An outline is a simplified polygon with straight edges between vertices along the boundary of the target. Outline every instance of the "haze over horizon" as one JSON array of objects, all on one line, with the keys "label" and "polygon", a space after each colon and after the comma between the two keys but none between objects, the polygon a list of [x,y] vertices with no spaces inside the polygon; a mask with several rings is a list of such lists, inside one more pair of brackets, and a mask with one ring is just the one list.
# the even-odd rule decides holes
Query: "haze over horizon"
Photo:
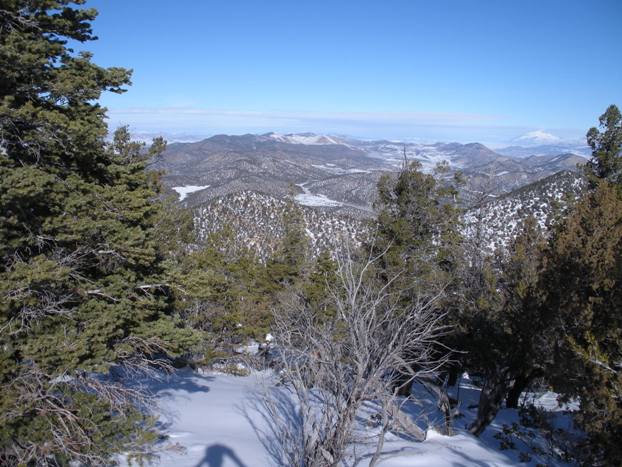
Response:
[{"label": "haze over horizon", "polygon": [[430,142],[437,141],[480,142],[494,146],[529,143],[525,136],[552,142],[584,142],[585,132],[610,103],[622,104],[622,52],[622,32],[617,25],[622,15],[622,3],[614,0],[525,2],[481,2],[476,10],[466,2],[448,0],[431,4],[420,2],[261,2],[241,0],[226,2],[191,2],[95,0],[91,5],[101,12],[94,29],[100,40],[86,45],[102,65],[133,67],[133,86],[123,96],[105,95],[101,102],[109,108],[110,127],[128,123],[134,133],[184,135],[199,138],[219,134],[316,132],[372,139],[381,138]]}]

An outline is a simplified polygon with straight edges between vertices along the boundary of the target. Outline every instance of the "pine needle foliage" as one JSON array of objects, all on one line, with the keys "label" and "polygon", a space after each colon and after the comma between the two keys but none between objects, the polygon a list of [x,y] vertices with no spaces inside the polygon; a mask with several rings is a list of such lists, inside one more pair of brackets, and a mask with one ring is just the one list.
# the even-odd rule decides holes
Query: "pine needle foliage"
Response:
[{"label": "pine needle foliage", "polygon": [[0,230],[0,463],[4,465],[67,465],[74,460],[88,465],[109,464],[115,452],[142,453],[155,436],[142,394],[121,384],[116,377],[166,366],[166,357],[184,354],[196,340],[192,332],[183,328],[174,314],[168,286],[164,282],[163,254],[157,241],[155,225],[161,215],[158,175],[145,170],[150,158],[163,150],[164,142],[158,139],[149,149],[131,141],[126,128],[117,131],[112,142],[106,142],[105,110],[96,102],[103,91],[120,93],[130,82],[130,71],[119,68],[101,68],[92,62],[90,53],[75,53],[67,44],[95,39],[90,28],[97,11],[83,7],[83,1],[7,0],[0,6]]}]

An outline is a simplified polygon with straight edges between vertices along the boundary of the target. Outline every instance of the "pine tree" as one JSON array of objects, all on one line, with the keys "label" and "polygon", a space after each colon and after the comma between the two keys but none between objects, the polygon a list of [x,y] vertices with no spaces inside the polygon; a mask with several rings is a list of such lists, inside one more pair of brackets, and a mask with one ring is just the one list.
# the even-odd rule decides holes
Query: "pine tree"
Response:
[{"label": "pine tree", "polygon": [[243,341],[248,338],[263,339],[269,330],[271,316],[270,312],[275,300],[275,286],[269,270],[249,249],[245,253],[236,247],[236,255],[228,255],[227,246],[232,244],[230,236],[225,231],[213,233],[207,240],[205,247],[191,251],[178,259],[170,270],[171,282],[178,291],[175,295],[175,306],[182,314],[189,326],[205,332],[207,353],[228,354]]},{"label": "pine tree", "polygon": [[296,205],[292,199],[288,199],[286,208],[283,214],[283,222],[284,228],[283,237],[277,250],[270,259],[267,264],[268,269],[276,288],[280,287],[284,285],[293,285],[300,279],[303,273],[303,269],[309,258],[309,241],[305,233],[305,222],[302,210]]},{"label": "pine tree", "polygon": [[[462,238],[460,232],[460,210],[457,205],[457,184],[459,175],[450,184],[446,181],[440,182],[431,174],[422,173],[419,162],[406,162],[398,175],[383,175],[378,184],[378,199],[375,206],[378,211],[375,234],[365,248],[372,256],[381,256],[380,266],[384,278],[391,281],[390,288],[403,298],[405,307],[422,294],[433,293],[437,295],[434,305],[445,312],[444,326],[455,327],[457,306],[455,290],[458,285],[456,274],[462,261]],[[405,374],[404,384],[399,387],[400,394],[409,395],[411,379]],[[441,165],[438,170],[443,173],[447,168]],[[439,351],[446,352],[446,346]]]},{"label": "pine tree", "polygon": [[149,158],[163,149],[163,141],[156,141],[150,150],[130,141],[126,128],[117,132],[112,143],[106,143],[105,109],[96,103],[103,91],[120,92],[129,81],[129,71],[118,68],[102,68],[92,63],[90,53],[75,54],[67,45],[69,40],[83,42],[94,39],[90,24],[97,12],[80,7],[84,1],[45,1],[5,0],[0,11],[0,278],[0,442],[0,464],[66,465],[73,460],[91,465],[108,463],[113,453],[141,451],[144,443],[154,440],[149,418],[134,393],[115,381],[115,376],[155,368],[163,357],[183,354],[196,341],[193,332],[183,329],[173,312],[169,289],[164,280],[163,255],[156,241],[155,225],[162,214],[157,174],[145,171]]},{"label": "pine tree", "polygon": [[329,289],[330,285],[335,283],[337,275],[337,265],[328,250],[322,251],[313,264],[302,286],[302,294],[308,307],[315,312],[326,317],[332,317],[336,312],[329,293]]},{"label": "pine tree", "polygon": [[386,254],[383,260],[385,269],[391,275],[399,271],[410,289],[415,282],[420,282],[421,287],[428,287],[433,284],[446,286],[450,279],[444,276],[455,268],[459,262],[461,238],[459,231],[460,221],[460,212],[455,201],[457,190],[453,184],[440,184],[433,175],[422,173],[420,163],[412,162],[402,169],[397,176],[387,175],[383,176],[378,183],[377,218],[377,232],[368,248],[373,253],[378,254],[386,250]]},{"label": "pine tree", "polygon": [[622,159],[621,155],[622,145],[622,115],[617,106],[611,104],[599,118],[599,128],[591,127],[587,134],[587,142],[592,150],[592,157],[586,166],[588,177],[592,183],[592,188],[601,180],[605,180],[617,186],[622,190]]},{"label": "pine tree", "polygon": [[543,287],[547,290],[547,307],[558,319],[554,361],[547,371],[556,390],[568,398],[579,397],[581,407],[577,419],[590,438],[593,458],[615,465],[622,463],[622,451],[618,442],[622,436],[622,201],[615,187],[604,180],[579,203],[569,217],[556,231],[548,256],[548,265]]},{"label": "pine tree", "polygon": [[591,449],[586,461],[591,464],[622,465],[622,450],[618,441],[622,438],[622,152],[622,118],[617,107],[612,104],[600,118],[600,130],[593,128],[587,133],[588,143],[594,151],[587,170],[591,189],[554,231],[547,254],[547,262],[541,287],[546,293],[545,305],[556,321],[556,337],[552,364],[547,367],[547,374],[555,389],[566,399],[577,397],[580,402],[580,410],[576,419],[588,435]]},{"label": "pine tree", "polygon": [[465,292],[465,308],[460,315],[461,339],[456,340],[458,348],[466,352],[464,362],[467,369],[481,373],[484,377],[484,385],[480,394],[477,417],[470,430],[478,436],[495,417],[505,398],[509,407],[516,407],[521,393],[535,377],[542,375],[546,357],[550,353],[551,317],[541,306],[542,300],[540,281],[545,243],[543,234],[536,220],[531,216],[525,220],[518,235],[511,244],[506,255],[499,254],[495,261],[486,260],[479,266],[472,266],[466,275]]}]

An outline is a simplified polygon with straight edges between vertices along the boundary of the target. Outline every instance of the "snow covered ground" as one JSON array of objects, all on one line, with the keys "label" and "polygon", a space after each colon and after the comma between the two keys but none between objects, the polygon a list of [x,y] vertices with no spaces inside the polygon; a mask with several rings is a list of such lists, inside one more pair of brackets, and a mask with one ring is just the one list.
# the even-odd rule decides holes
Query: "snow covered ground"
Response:
[{"label": "snow covered ground", "polygon": [[[184,368],[165,381],[151,384],[160,403],[160,422],[168,439],[162,444],[170,447],[162,452],[158,465],[183,467],[259,467],[278,465],[270,454],[278,443],[268,426],[269,419],[261,413],[258,395],[264,388],[273,384],[274,379],[270,372],[256,372],[248,376],[235,376],[218,373],[198,373]],[[478,390],[466,381],[460,387],[461,410],[466,416],[455,421],[456,436],[442,436],[437,429],[440,419],[431,395],[420,388],[415,390],[420,396],[421,403],[408,405],[405,409],[419,425],[428,428],[426,440],[420,443],[401,435],[391,434],[387,435],[381,467],[448,466],[509,466],[513,465],[536,466],[539,462],[545,465],[562,466],[566,463],[534,454],[531,444],[546,448],[544,438],[537,433],[533,436],[525,436],[526,442],[517,440],[515,449],[501,450],[498,434],[503,432],[503,426],[518,421],[517,410],[502,410],[496,420],[478,440],[463,428],[473,419],[475,409],[469,409],[477,400]],[[531,458],[528,462],[520,462],[519,453],[529,453]],[[560,414],[557,426],[571,423],[565,416]],[[364,459],[357,465],[366,466],[369,458]],[[373,430],[361,424],[360,429]],[[547,403],[552,402],[547,395]],[[171,449],[174,444],[179,449]]]},{"label": "snow covered ground", "polygon": [[299,204],[307,206],[312,206],[335,207],[341,206],[344,204],[335,200],[330,199],[324,195],[318,194],[318,195],[303,193],[295,196],[295,201]]},{"label": "snow covered ground", "polygon": [[340,202],[335,200],[330,199],[324,195],[320,194],[314,194],[306,187],[306,183],[298,184],[298,186],[302,188],[304,192],[295,196],[294,198],[297,203],[301,205],[309,206],[332,207],[338,207],[344,204]]}]

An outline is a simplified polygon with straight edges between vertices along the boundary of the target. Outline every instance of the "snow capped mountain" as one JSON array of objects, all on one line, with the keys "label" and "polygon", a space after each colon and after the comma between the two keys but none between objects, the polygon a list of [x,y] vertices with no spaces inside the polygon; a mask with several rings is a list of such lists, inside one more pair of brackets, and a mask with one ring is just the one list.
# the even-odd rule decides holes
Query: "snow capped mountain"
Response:
[{"label": "snow capped mountain", "polygon": [[164,182],[170,188],[178,192],[186,205],[195,206],[215,198],[242,191],[255,191],[282,198],[290,194],[299,195],[298,200],[307,203],[339,205],[357,209],[368,217],[375,197],[375,188],[381,174],[398,171],[406,160],[419,162],[424,172],[433,173],[439,163],[447,163],[451,173],[460,170],[466,178],[463,197],[468,200],[471,193],[484,191],[494,195],[500,195],[563,170],[577,170],[577,165],[585,161],[565,147],[556,151],[550,144],[545,154],[540,154],[537,148],[505,148],[509,152],[519,152],[515,155],[506,155],[478,143],[438,143],[430,144],[381,140],[369,141],[310,133],[290,134],[267,133],[262,135],[219,135],[194,143],[172,143],[153,167],[165,170]]},{"label": "snow capped mountain", "polygon": [[320,135],[312,133],[288,134],[283,135],[273,132],[262,135],[265,136],[276,141],[291,144],[314,145],[342,145],[349,146],[341,140],[335,137],[326,135]]},{"label": "snow capped mountain", "polygon": [[534,145],[553,144],[561,142],[561,138],[554,135],[543,130],[535,130],[526,133],[515,139],[515,142],[525,145]]},{"label": "snow capped mountain", "polygon": [[584,157],[590,157],[590,150],[583,141],[572,141],[564,140],[554,134],[541,130],[535,130],[524,134],[512,140],[513,144],[507,147],[497,148],[496,152],[506,156],[519,158],[533,156],[553,156],[565,153],[568,153]]}]

